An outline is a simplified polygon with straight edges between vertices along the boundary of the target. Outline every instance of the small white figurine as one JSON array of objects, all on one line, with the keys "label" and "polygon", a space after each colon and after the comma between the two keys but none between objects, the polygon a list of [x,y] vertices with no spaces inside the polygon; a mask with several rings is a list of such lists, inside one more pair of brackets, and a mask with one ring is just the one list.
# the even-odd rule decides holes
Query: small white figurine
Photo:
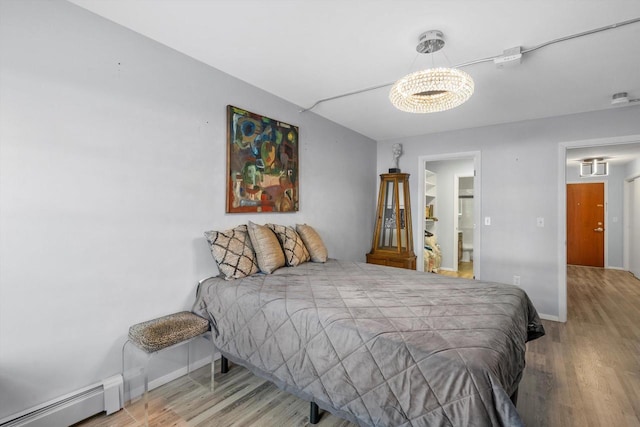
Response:
[{"label": "small white figurine", "polygon": [[396,172],[400,172],[399,165],[399,158],[402,154],[403,153],[402,149],[402,145],[400,143],[396,143],[392,145],[393,152],[393,156],[394,168]]}]

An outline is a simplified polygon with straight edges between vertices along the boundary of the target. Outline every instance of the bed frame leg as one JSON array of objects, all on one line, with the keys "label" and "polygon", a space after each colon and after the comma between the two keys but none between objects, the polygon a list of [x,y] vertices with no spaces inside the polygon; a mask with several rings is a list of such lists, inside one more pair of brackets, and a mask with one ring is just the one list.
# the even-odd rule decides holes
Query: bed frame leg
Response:
[{"label": "bed frame leg", "polygon": [[320,421],[319,410],[318,405],[314,402],[310,402],[310,414],[309,418],[310,420],[310,424],[316,424]]},{"label": "bed frame leg", "polygon": [[517,406],[518,394],[518,388],[516,388],[516,389],[512,395],[511,394],[510,398],[514,406]]},{"label": "bed frame leg", "polygon": [[228,360],[226,357],[222,356],[221,357],[221,373],[223,374],[228,372],[229,371]]}]

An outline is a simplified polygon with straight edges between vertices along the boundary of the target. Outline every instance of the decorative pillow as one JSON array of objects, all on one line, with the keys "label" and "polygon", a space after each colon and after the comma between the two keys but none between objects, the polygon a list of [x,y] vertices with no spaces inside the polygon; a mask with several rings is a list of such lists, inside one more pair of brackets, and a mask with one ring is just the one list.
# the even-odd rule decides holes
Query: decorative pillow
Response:
[{"label": "decorative pillow", "polygon": [[249,221],[248,224],[248,232],[255,251],[258,265],[262,272],[269,274],[276,270],[277,268],[285,266],[285,257],[278,239],[272,230],[268,227],[259,225]]},{"label": "decorative pillow", "polygon": [[439,254],[440,252],[440,248],[437,242],[437,238],[434,234],[433,236],[425,237],[425,247],[430,247],[430,250],[434,252]]},{"label": "decorative pillow", "polygon": [[327,261],[328,257],[328,252],[320,236],[315,229],[308,225],[304,224],[296,224],[296,230],[302,239],[310,255],[311,261],[323,263]]},{"label": "decorative pillow", "polygon": [[293,228],[274,224],[266,224],[276,235],[280,243],[283,250],[287,266],[295,266],[303,263],[309,261],[310,255],[301,238]]},{"label": "decorative pillow", "polygon": [[231,230],[221,231],[208,231],[203,234],[209,243],[212,255],[216,262],[221,273],[225,279],[231,279],[240,278],[257,273],[259,270],[254,250],[248,234],[246,225],[240,225]]}]

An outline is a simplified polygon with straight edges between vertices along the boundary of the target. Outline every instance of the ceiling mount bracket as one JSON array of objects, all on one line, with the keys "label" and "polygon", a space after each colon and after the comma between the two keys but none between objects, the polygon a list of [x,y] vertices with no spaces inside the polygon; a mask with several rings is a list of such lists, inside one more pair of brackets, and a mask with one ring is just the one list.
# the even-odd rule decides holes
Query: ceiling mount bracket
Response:
[{"label": "ceiling mount bracket", "polygon": [[423,54],[432,53],[436,52],[440,50],[444,47],[445,43],[442,32],[438,30],[431,30],[423,33],[419,36],[418,43],[416,47],[416,51]]}]

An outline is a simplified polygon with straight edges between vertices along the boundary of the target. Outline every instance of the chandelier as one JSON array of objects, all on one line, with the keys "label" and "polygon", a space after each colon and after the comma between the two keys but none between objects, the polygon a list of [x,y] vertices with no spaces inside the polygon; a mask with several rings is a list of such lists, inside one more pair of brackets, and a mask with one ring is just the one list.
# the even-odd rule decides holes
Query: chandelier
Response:
[{"label": "chandelier", "polygon": [[[428,113],[442,111],[454,108],[467,101],[474,92],[474,84],[472,78],[466,73],[458,69],[440,67],[414,72],[400,79],[392,86],[389,96],[391,103],[397,108],[402,111],[414,113]],[[420,35],[416,50],[420,53],[433,53],[441,49],[444,45],[443,34],[439,31],[428,31]]]}]

